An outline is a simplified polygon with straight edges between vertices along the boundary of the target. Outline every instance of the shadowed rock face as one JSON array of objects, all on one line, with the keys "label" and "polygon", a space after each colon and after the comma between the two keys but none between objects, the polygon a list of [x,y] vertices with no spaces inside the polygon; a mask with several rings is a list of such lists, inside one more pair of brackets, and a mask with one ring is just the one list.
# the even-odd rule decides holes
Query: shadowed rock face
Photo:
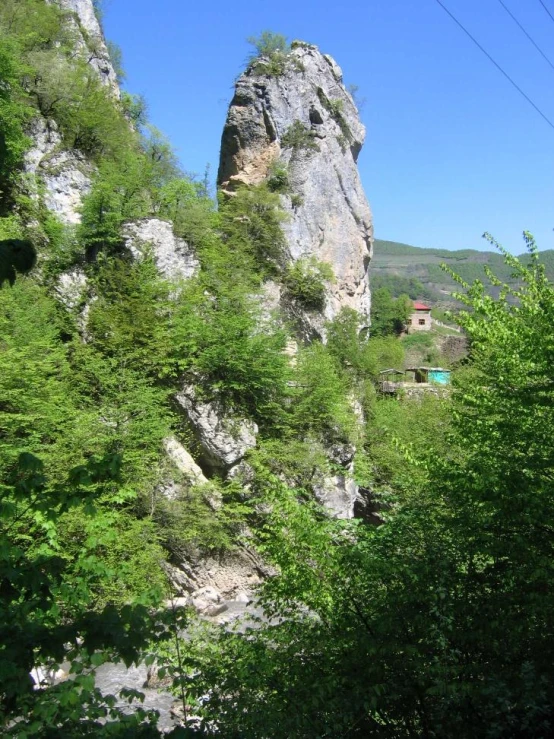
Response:
[{"label": "shadowed rock face", "polygon": [[[365,131],[353,100],[343,84],[341,70],[331,57],[321,54],[316,46],[295,43],[286,72],[279,76],[258,75],[251,67],[238,79],[222,137],[218,183],[225,190],[234,190],[240,183],[258,184],[267,177],[271,164],[277,159],[288,165],[291,192],[281,198],[290,218],[284,225],[290,260],[312,256],[331,265],[335,276],[334,284],[329,284],[325,318],[331,319],[345,305],[361,313],[362,324],[368,324],[370,298],[367,271],[372,251],[373,231],[371,213],[359,178],[356,161],[365,137]],[[311,142],[311,147],[291,145],[291,125],[304,132],[304,139]]]}]

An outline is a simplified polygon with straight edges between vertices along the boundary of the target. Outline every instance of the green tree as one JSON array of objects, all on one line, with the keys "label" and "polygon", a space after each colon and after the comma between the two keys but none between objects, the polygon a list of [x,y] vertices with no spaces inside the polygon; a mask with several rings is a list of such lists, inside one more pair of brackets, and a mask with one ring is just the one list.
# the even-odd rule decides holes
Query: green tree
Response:
[{"label": "green tree", "polygon": [[321,311],[325,308],[326,284],[334,280],[332,268],[328,263],[318,261],[315,257],[298,260],[288,267],[283,279],[288,295],[302,307],[307,310]]},{"label": "green tree", "polygon": [[25,124],[30,116],[30,112],[23,102],[24,95],[21,85],[21,78],[26,70],[17,53],[17,46],[11,39],[3,38],[0,42],[0,79],[2,83],[0,87],[0,215],[4,214],[6,206],[9,205],[11,190],[14,184],[18,168],[21,163],[23,155],[29,144],[24,131]]},{"label": "green tree", "polygon": [[528,268],[505,252],[505,259],[524,287],[516,289],[500,285],[501,295],[496,301],[477,282],[461,297],[471,310],[459,317],[474,344],[472,370],[461,378],[453,396],[453,426],[444,428],[447,442],[405,451],[406,458],[422,472],[414,489],[399,495],[380,526],[332,521],[304,500],[279,477],[261,470],[257,489],[269,513],[258,536],[263,554],[281,573],[264,584],[261,600],[272,620],[247,635],[224,633],[215,648],[212,634],[209,657],[192,647],[200,696],[211,690],[203,709],[208,733],[212,721],[228,736],[379,736],[542,737],[550,734],[554,712],[554,689],[552,621],[552,483],[554,467],[552,345],[554,289],[546,278],[531,238],[526,236],[532,257]]},{"label": "green tree", "polygon": [[[25,452],[13,465],[10,476],[0,485],[0,543],[2,554],[0,569],[2,588],[0,594],[0,722],[4,736],[29,737],[53,736],[53,732],[73,736],[110,734],[110,727],[141,733],[140,724],[149,717],[138,708],[134,715],[125,717],[114,706],[114,696],[104,698],[94,686],[93,668],[108,660],[124,661],[128,664],[138,661],[148,642],[157,631],[145,606],[107,607],[100,613],[90,612],[88,583],[100,563],[89,555],[88,572],[76,580],[67,577],[67,568],[59,547],[59,522],[63,513],[86,503],[82,515],[93,516],[98,483],[118,477],[119,460],[115,457],[90,462],[71,471],[67,480],[52,486],[45,476],[41,461]],[[51,688],[40,682],[36,668],[55,672],[64,660],[70,662],[71,679]]]},{"label": "green tree", "polygon": [[262,276],[272,275],[280,271],[283,265],[284,251],[286,243],[281,226],[286,217],[280,205],[279,193],[271,192],[266,183],[253,187],[240,186],[233,196],[222,194],[220,198],[220,226],[223,236],[231,251],[242,254],[242,259],[252,260],[254,269]]},{"label": "green tree", "polygon": [[377,336],[400,335],[405,328],[412,311],[412,303],[407,295],[401,295],[398,299],[393,299],[387,288],[379,288],[372,293],[371,322],[371,332],[372,336]]},{"label": "green tree", "polygon": [[248,37],[247,42],[253,46],[255,50],[248,58],[248,65],[258,74],[265,74],[273,76],[278,76],[284,74],[287,64],[290,47],[286,39],[283,35],[274,33],[266,30],[261,33],[259,37]]}]

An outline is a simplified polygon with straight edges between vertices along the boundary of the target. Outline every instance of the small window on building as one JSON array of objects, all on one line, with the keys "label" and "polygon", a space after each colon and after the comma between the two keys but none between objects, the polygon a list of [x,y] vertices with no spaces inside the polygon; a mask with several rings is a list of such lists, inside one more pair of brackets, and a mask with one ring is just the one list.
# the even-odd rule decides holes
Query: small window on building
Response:
[{"label": "small window on building", "polygon": [[421,326],[425,325],[426,322],[425,319],[421,319],[420,317],[419,321],[419,325]]}]

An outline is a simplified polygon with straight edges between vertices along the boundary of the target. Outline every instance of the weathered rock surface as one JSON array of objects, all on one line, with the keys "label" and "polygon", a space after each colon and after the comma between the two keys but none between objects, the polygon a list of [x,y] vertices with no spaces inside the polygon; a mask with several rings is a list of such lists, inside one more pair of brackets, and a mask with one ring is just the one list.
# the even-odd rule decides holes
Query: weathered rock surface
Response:
[{"label": "weathered rock surface", "polygon": [[226,415],[216,402],[204,402],[198,399],[193,386],[187,385],[176,396],[176,400],[186,412],[204,452],[205,461],[208,466],[228,468],[242,459],[249,450],[255,447],[258,428],[255,422]]},{"label": "weathered rock surface", "polygon": [[94,168],[79,152],[63,150],[61,137],[55,122],[38,116],[32,123],[28,133],[33,142],[25,157],[25,172],[43,184],[43,198],[45,206],[66,224],[74,225],[79,223],[81,219],[79,211],[83,196],[89,192]]},{"label": "weathered rock surface", "polygon": [[314,486],[314,492],[317,499],[335,518],[346,519],[350,519],[354,517],[355,513],[355,505],[359,496],[359,489],[354,479],[346,474],[337,475],[325,477],[321,484]]},{"label": "weathered rock surface", "polygon": [[85,296],[87,285],[87,279],[83,270],[79,267],[75,267],[59,275],[55,288],[56,295],[62,304],[70,310],[74,310],[79,307]]},{"label": "weathered rock surface", "polygon": [[[33,143],[25,158],[25,172],[37,179],[36,187],[31,187],[31,194],[38,198],[38,192],[42,190],[44,205],[66,224],[78,224],[81,218],[79,211],[83,197],[90,189],[94,166],[77,151],[68,151],[63,148],[62,140],[55,122],[39,116],[33,120],[27,132]],[[91,0],[54,0],[66,13],[66,23],[72,32],[76,55],[84,59],[95,72],[103,85],[108,86],[116,99],[120,96],[116,73],[110,60],[109,52]]]},{"label": "weathered rock surface", "polygon": [[[369,322],[370,296],[367,272],[372,250],[373,231],[371,214],[358,174],[356,161],[366,135],[355,104],[343,83],[341,70],[331,57],[324,55],[314,46],[298,43],[293,46],[287,71],[281,76],[258,75],[251,67],[238,79],[222,137],[218,183],[224,190],[231,190],[241,183],[258,184],[267,177],[272,162],[277,159],[288,165],[291,195],[281,197],[290,218],[284,225],[290,260],[313,256],[331,265],[336,279],[329,287],[324,317],[331,319],[344,305],[360,312],[362,325]],[[316,149],[290,145],[286,135],[293,125],[300,125]]]},{"label": "weathered rock surface", "polygon": [[209,483],[198,464],[195,462],[193,458],[180,442],[174,437],[169,437],[164,440],[164,448],[169,458],[181,473],[193,484],[201,485]]},{"label": "weathered rock surface", "polygon": [[244,546],[240,546],[229,552],[225,552],[220,556],[208,556],[204,553],[190,554],[187,560],[180,562],[178,566],[166,564],[165,568],[174,591],[177,595],[188,594],[193,598],[207,587],[216,594],[216,603],[227,600],[233,600],[238,598],[242,600],[251,598],[256,588],[262,581],[264,577],[274,574],[273,570],[263,563],[257,554]]},{"label": "weathered rock surface", "polygon": [[55,0],[62,9],[68,11],[68,21],[75,32],[76,44],[76,50],[87,60],[89,64],[97,73],[102,84],[109,86],[118,98],[119,90],[116,73],[111,62],[108,49],[99,23],[95,12],[92,0]]},{"label": "weathered rock surface", "polygon": [[123,237],[126,246],[135,258],[141,258],[150,248],[159,271],[167,279],[190,278],[199,270],[199,262],[192,250],[185,241],[174,234],[171,222],[151,218],[125,224],[123,228]]}]

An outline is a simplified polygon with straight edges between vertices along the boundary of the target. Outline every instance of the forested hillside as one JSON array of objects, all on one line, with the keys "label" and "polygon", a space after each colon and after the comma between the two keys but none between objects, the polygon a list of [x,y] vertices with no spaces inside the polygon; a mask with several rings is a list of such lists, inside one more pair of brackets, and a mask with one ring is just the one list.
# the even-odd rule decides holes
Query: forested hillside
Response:
[{"label": "forested hillside", "polygon": [[[385,240],[376,239],[374,243],[374,252],[371,282],[376,287],[388,287],[395,296],[406,293],[414,299],[418,298],[437,302],[448,303],[452,292],[456,287],[456,283],[440,266],[444,264],[469,283],[477,279],[489,284],[486,274],[485,268],[490,268],[503,283],[514,284],[513,270],[504,261],[502,255],[494,251],[457,250],[422,248]],[[541,251],[541,259],[551,280],[554,276],[554,250]],[[529,264],[529,256],[524,254],[520,257],[523,264]]]},{"label": "forested hillside", "polygon": [[[470,359],[455,369],[453,391],[424,393],[418,401],[379,395],[379,370],[404,366],[404,348],[396,333],[406,301],[382,301],[372,329],[367,324],[371,221],[355,165],[364,131],[337,64],[313,46],[267,32],[260,36],[236,90],[248,91],[259,134],[243,157],[254,169],[232,160],[224,188],[212,199],[207,182],[184,174],[168,141],[148,121],[144,101],[118,88],[124,73],[115,46],[106,44],[90,0],[4,0],[0,6],[0,721],[3,736],[26,737],[234,737],[243,739],[349,737],[547,737],[554,722],[552,611],[553,342],[554,292],[529,235],[525,264],[505,254],[502,259],[518,285],[494,300],[477,284],[459,301],[466,306],[459,318],[471,341]],[[332,219],[336,234],[340,207],[352,236],[350,260],[340,264],[340,242],[319,245],[318,220],[328,217],[310,173],[316,172],[336,206]],[[116,664],[127,684],[97,679]],[[279,115],[268,125],[271,95],[280,101]]]}]

